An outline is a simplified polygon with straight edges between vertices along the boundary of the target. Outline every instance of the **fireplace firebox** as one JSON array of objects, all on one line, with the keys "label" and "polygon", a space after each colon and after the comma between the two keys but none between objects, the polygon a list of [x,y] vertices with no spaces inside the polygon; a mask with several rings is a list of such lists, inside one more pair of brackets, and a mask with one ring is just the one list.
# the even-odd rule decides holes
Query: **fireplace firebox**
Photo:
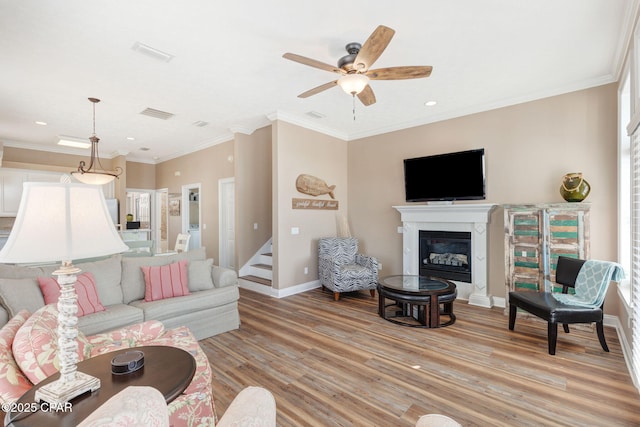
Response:
[{"label": "fireplace firebox", "polygon": [[472,259],[471,254],[471,232],[419,230],[419,274],[422,276],[433,276],[446,279],[464,282],[471,283],[471,263]]}]

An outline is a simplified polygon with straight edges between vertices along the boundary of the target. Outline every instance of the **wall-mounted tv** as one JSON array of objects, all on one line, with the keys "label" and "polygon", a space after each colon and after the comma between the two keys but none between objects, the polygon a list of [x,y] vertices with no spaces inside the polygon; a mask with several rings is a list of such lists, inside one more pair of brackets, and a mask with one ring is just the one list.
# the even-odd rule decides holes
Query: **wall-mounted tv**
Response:
[{"label": "wall-mounted tv", "polygon": [[485,199],[485,172],[484,149],[475,149],[467,151],[457,152],[416,158],[404,159],[404,166],[405,193],[407,202],[440,201],[467,200],[480,200]]}]

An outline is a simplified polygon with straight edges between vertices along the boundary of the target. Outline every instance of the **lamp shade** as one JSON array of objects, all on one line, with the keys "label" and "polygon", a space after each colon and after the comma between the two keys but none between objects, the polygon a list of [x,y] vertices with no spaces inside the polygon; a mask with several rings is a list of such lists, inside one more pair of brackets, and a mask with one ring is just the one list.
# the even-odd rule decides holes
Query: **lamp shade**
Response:
[{"label": "lamp shade", "polygon": [[62,183],[44,183],[28,182],[23,184],[23,192],[16,219],[8,240],[0,252],[0,262],[9,263],[56,262],[103,256],[127,251],[128,247],[123,242],[108,212],[104,196],[100,187],[82,184]]},{"label": "lamp shade", "polygon": [[98,185],[103,185],[113,181],[116,177],[115,175],[107,173],[93,172],[82,172],[75,171],[70,174],[79,181],[85,184]]}]

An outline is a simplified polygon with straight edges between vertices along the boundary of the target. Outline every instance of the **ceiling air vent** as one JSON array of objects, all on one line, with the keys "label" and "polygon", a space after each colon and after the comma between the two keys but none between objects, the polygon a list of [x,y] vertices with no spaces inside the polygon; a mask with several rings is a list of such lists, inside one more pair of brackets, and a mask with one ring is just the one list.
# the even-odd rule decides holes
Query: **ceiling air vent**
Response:
[{"label": "ceiling air vent", "polygon": [[199,121],[194,122],[193,125],[197,127],[204,127],[208,125],[209,125],[209,123],[204,121],[199,120]]},{"label": "ceiling air vent", "polygon": [[140,114],[164,120],[166,120],[174,116],[174,114],[151,108],[146,108],[145,110],[140,113]]},{"label": "ceiling air vent", "polygon": [[310,111],[305,114],[313,118],[320,119],[320,118],[324,118],[326,117],[325,115],[315,111]]}]

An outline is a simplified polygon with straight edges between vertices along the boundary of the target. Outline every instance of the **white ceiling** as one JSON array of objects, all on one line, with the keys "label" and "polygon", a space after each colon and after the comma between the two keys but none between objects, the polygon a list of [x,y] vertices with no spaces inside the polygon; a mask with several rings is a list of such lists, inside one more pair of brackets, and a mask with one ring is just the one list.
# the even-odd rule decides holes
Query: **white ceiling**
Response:
[{"label": "white ceiling", "polygon": [[[57,151],[57,134],[88,138],[92,132],[92,108],[88,96],[102,99],[96,107],[96,129],[103,158],[126,152],[128,160],[158,162],[231,139],[233,132],[249,133],[277,118],[349,140],[617,81],[639,0],[445,0],[363,1],[325,0],[315,3],[292,0],[251,0],[228,2],[205,0],[59,0],[0,0],[0,141],[6,145]],[[292,52],[334,65],[349,42],[363,42],[380,23],[396,30],[395,36],[373,68],[407,65],[433,65],[433,74],[427,79],[370,82],[378,101],[368,108],[356,102],[354,119],[352,98],[336,87],[304,100],[296,95],[337,78],[335,74],[282,59],[282,53]],[[136,41],[175,56],[170,62],[162,62],[132,50]],[[175,114],[166,121],[139,114],[148,107]],[[426,100],[438,100],[436,107],[424,107]],[[198,120],[210,123],[202,128],[192,125]],[[46,127],[34,124],[37,120],[49,123]],[[310,117],[309,112],[320,113],[322,118]],[[85,150],[65,151],[85,155]]]}]

